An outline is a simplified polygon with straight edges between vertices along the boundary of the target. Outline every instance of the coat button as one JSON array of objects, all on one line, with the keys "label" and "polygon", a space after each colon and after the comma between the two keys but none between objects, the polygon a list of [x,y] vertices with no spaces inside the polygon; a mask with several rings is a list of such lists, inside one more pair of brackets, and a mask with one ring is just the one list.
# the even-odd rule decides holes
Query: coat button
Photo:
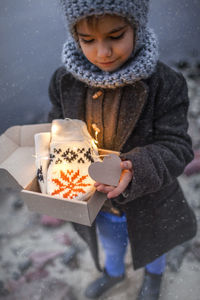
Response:
[{"label": "coat button", "polygon": [[95,99],[97,99],[104,93],[100,90],[98,91],[97,92],[93,94],[92,98]]}]

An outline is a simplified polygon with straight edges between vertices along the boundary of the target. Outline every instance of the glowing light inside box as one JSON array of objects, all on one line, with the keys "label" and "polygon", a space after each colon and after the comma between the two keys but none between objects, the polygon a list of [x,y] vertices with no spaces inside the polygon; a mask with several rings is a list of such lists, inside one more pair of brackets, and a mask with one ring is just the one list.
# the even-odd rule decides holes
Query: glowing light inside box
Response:
[{"label": "glowing light inside box", "polygon": [[92,143],[92,147],[96,148],[96,146],[98,142],[93,139],[92,138],[91,145]]},{"label": "glowing light inside box", "polygon": [[95,131],[95,141],[98,145],[98,135],[99,131]]},{"label": "glowing light inside box", "polygon": [[53,124],[51,130],[53,135],[54,134],[57,132],[58,128],[58,126],[54,124],[54,126]]},{"label": "glowing light inside box", "polygon": [[92,139],[92,143],[94,147],[96,147],[98,143],[98,138],[97,140],[98,136],[98,133],[100,132],[96,131],[95,132],[95,139]]},{"label": "glowing light inside box", "polygon": [[100,131],[100,130],[94,122],[92,125],[92,127],[95,133],[95,137],[94,141],[97,146],[98,143],[98,134]]}]

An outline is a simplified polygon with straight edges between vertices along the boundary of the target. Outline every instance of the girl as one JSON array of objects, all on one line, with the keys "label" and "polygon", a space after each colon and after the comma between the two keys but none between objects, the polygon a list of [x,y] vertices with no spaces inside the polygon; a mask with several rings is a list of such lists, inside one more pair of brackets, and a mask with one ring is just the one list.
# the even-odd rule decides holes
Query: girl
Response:
[{"label": "girl", "polygon": [[125,269],[124,260],[128,239],[131,246],[134,270],[145,266],[144,280],[138,296],[140,300],[158,300],[162,275],[165,268],[165,253],[177,245],[193,237],[196,232],[196,222],[194,214],[188,205],[176,179],[193,157],[190,138],[187,134],[188,123],[187,118],[188,100],[186,83],[182,75],[177,73],[162,63],[158,61],[158,50],[156,36],[147,26],[148,0],[62,0],[62,5],[69,30],[70,36],[63,48],[63,62],[64,66],[56,71],[51,80],[49,90],[52,107],[49,117],[49,121],[58,118],[65,118],[80,119],[85,121],[92,136],[98,131],[98,146],[102,148],[120,151],[122,174],[118,187],[107,186],[100,183],[95,183],[97,190],[106,193],[108,198],[94,225],[90,227],[74,224],[75,228],[83,239],[88,243],[97,268],[100,270],[96,235],[96,227],[105,252],[105,265],[102,275],[86,288],[85,295],[89,298],[96,298],[125,277]]}]

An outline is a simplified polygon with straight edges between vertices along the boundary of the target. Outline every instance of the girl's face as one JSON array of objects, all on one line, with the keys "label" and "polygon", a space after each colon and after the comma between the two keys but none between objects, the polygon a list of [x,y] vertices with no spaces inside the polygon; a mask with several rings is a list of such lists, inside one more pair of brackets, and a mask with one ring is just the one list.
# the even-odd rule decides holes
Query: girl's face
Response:
[{"label": "girl's face", "polygon": [[102,70],[110,72],[114,71],[123,65],[127,60],[130,56],[134,48],[134,30],[122,17],[109,15],[106,15],[94,20],[92,19],[93,22],[89,22],[86,18],[78,22],[76,28],[81,48],[84,54],[88,60]]}]

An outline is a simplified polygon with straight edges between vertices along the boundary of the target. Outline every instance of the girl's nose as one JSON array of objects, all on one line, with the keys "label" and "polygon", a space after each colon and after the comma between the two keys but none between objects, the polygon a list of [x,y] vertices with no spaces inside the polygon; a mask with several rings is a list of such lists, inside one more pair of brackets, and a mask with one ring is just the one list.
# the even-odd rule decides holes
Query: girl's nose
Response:
[{"label": "girl's nose", "polygon": [[112,54],[112,50],[109,44],[107,43],[100,43],[98,44],[97,53],[97,57],[99,58],[103,58],[110,57]]}]

